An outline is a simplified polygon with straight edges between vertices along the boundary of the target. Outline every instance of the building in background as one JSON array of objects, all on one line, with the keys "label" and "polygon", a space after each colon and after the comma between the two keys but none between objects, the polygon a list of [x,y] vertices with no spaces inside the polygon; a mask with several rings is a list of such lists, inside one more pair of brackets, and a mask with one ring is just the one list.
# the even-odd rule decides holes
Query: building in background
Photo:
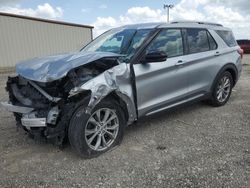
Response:
[{"label": "building in background", "polygon": [[5,70],[14,67],[16,63],[27,59],[61,53],[78,51],[85,45],[92,40],[92,26],[63,22],[37,18],[23,16],[12,14],[4,13],[0,13],[0,58],[1,56],[0,65],[0,70],[4,71]]}]

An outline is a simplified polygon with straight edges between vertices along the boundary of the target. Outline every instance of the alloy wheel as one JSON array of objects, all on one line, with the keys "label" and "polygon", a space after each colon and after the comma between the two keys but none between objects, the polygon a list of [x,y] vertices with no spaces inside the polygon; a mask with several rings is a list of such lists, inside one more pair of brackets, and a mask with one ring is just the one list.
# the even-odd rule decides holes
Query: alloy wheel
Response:
[{"label": "alloy wheel", "polygon": [[216,93],[217,100],[222,103],[223,102],[227,99],[230,93],[231,88],[231,84],[230,80],[228,76],[225,76],[221,78],[218,85]]},{"label": "alloy wheel", "polygon": [[112,145],[116,138],[118,134],[119,126],[119,120],[115,110],[114,110],[107,108],[102,108],[97,110],[90,116],[90,117],[87,122],[87,124],[85,128],[85,138],[86,142],[90,148],[96,151],[100,151],[104,150],[108,148]]}]

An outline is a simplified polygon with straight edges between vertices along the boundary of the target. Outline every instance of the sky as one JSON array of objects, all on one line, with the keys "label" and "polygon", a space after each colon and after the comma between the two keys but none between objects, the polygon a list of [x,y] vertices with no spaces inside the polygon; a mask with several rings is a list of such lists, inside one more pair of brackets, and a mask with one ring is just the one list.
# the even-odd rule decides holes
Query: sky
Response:
[{"label": "sky", "polygon": [[5,12],[49,19],[76,23],[94,26],[94,37],[111,28],[112,28],[127,24],[150,22],[167,22],[167,11],[163,9],[163,4],[172,4],[175,6],[170,11],[170,21],[183,20],[195,20],[220,23],[232,29],[236,38],[239,39],[250,39],[250,0],[170,0],[96,0],[34,0],[0,0],[0,12]]}]

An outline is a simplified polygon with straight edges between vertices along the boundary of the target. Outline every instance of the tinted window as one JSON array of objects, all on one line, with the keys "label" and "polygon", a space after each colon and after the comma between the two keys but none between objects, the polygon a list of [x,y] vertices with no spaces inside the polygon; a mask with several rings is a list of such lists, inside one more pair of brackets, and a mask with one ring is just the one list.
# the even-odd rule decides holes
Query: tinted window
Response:
[{"label": "tinted window", "polygon": [[167,57],[171,57],[183,55],[183,47],[181,31],[178,29],[170,29],[166,30],[162,30],[153,41],[152,41],[147,50],[147,53],[152,52],[162,51],[166,53],[169,56]]},{"label": "tinted window", "polygon": [[217,45],[215,41],[209,32],[207,32],[208,36],[208,37],[209,42],[210,50],[214,50],[217,49]]},{"label": "tinted window", "polygon": [[237,43],[234,38],[233,33],[230,31],[217,30],[216,33],[217,31],[217,33],[224,41],[229,47],[232,47],[237,45]]},{"label": "tinted window", "polygon": [[202,29],[187,29],[187,39],[189,51],[189,53],[195,53],[207,51],[209,50],[209,46],[207,34],[207,31]]}]

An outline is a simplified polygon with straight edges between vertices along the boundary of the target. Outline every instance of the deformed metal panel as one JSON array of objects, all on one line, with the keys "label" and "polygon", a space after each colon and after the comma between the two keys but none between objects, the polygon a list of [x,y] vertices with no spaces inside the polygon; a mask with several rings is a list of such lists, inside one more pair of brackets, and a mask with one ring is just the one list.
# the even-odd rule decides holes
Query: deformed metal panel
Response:
[{"label": "deformed metal panel", "polygon": [[80,52],[76,53],[71,53],[54,56],[33,59],[17,64],[16,69],[16,73],[28,79],[35,81],[44,82],[48,82],[60,79],[67,75],[68,72],[73,69],[82,65],[86,65],[87,64],[95,61],[102,58],[110,58],[112,57],[117,58],[123,55],[121,55],[109,52]]},{"label": "deformed metal panel", "polygon": [[136,120],[137,118],[136,110],[134,101],[133,90],[130,81],[130,71],[129,64],[124,63],[120,63],[120,64],[110,69],[109,69],[98,76],[90,80],[81,86],[73,89],[70,92],[70,97],[71,97],[83,91],[91,91],[91,95],[89,103],[86,109],[86,113],[90,113],[91,111],[101,100],[112,92],[115,92],[126,104],[127,109],[129,117],[128,120],[128,124],[130,124]]},{"label": "deformed metal panel", "polygon": [[26,114],[29,113],[34,110],[33,108],[21,106],[17,106],[10,104],[12,103],[6,102],[1,102],[0,104],[6,109],[11,112],[14,112]]}]

